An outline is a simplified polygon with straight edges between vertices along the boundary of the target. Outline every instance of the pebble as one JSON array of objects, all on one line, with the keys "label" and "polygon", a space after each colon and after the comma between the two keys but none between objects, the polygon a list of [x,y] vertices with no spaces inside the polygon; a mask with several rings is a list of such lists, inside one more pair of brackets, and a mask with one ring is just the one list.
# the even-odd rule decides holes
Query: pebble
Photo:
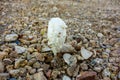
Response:
[{"label": "pebble", "polygon": [[108,77],[104,77],[103,80],[112,80]]},{"label": "pebble", "polygon": [[19,71],[19,76],[21,76],[25,77],[27,70],[24,68],[19,68],[20,72]]},{"label": "pebble", "polygon": [[99,65],[103,63],[103,59],[99,58],[96,58],[92,61],[97,65]]},{"label": "pebble", "polygon": [[97,35],[100,39],[101,38],[104,36],[102,33],[98,33]]},{"label": "pebble", "polygon": [[74,65],[72,66],[67,68],[67,74],[70,76],[74,76],[74,77],[78,75],[79,69],[80,67],[76,65]]},{"label": "pebble", "polygon": [[13,65],[7,65],[6,68],[8,72],[13,69]]},{"label": "pebble", "polygon": [[34,79],[35,80],[46,80],[48,79],[44,76],[43,72],[38,72],[40,73],[36,73],[33,75]]},{"label": "pebble", "polygon": [[120,80],[120,72],[119,70],[118,77]]},{"label": "pebble", "polygon": [[40,64],[41,65],[39,62],[35,62],[33,65],[34,68],[40,68]]},{"label": "pebble", "polygon": [[54,78],[52,79],[56,79],[59,74],[60,76],[60,71],[56,70],[53,70],[51,76]]},{"label": "pebble", "polygon": [[47,52],[52,50],[47,46],[45,46],[42,48],[42,52]]},{"label": "pebble", "polygon": [[19,59],[15,60],[15,66],[13,67],[18,68],[22,66],[22,67],[26,65],[27,64],[27,60],[23,59]]},{"label": "pebble", "polygon": [[15,78],[11,78],[8,80],[18,80]]},{"label": "pebble", "polygon": [[105,68],[102,73],[103,76],[106,77],[110,77],[111,73],[108,68]]},{"label": "pebble", "polygon": [[94,54],[83,47],[81,49],[81,54],[84,59],[88,59]]},{"label": "pebble", "polygon": [[83,63],[80,64],[81,69],[84,70],[88,70],[88,65],[87,64],[83,62]]},{"label": "pebble", "polygon": [[52,70],[49,70],[45,73],[48,78],[52,77],[51,76],[51,74]]},{"label": "pebble", "polygon": [[4,64],[7,65],[11,65],[13,61],[8,58],[4,58],[6,59],[3,59]]},{"label": "pebble", "polygon": [[30,74],[34,74],[36,71],[36,69],[30,69],[29,72]]},{"label": "pebble", "polygon": [[12,77],[18,77],[19,75],[20,70],[18,69],[13,69],[15,70],[10,70],[9,72]]},{"label": "pebble", "polygon": [[15,51],[18,53],[24,53],[26,50],[26,48],[19,46],[15,46]]},{"label": "pebble", "polygon": [[10,76],[9,73],[0,73],[0,80],[5,80],[9,79]]},{"label": "pebble", "polygon": [[73,45],[65,44],[64,44],[61,49],[60,52],[63,53],[73,53],[77,51],[74,49],[75,48],[71,46]]},{"label": "pebble", "polygon": [[79,74],[76,78],[76,80],[96,80],[97,73],[92,71],[84,71],[86,72],[81,72],[80,75]]},{"label": "pebble", "polygon": [[63,55],[63,58],[66,63],[71,66],[77,63],[77,58],[74,56],[71,55],[67,53]]},{"label": "pebble", "polygon": [[47,71],[49,69],[50,65],[44,63],[44,64],[41,65],[41,69],[42,67],[44,71]]},{"label": "pebble", "polygon": [[101,72],[103,68],[99,66],[98,67],[94,67],[94,70],[97,72]]},{"label": "pebble", "polygon": [[116,57],[120,56],[120,49],[119,48],[114,50],[110,53],[112,57]]},{"label": "pebble", "polygon": [[16,33],[12,34],[7,34],[5,37],[5,41],[9,42],[17,40],[18,36],[18,34],[14,34]]},{"label": "pebble", "polygon": [[28,63],[29,66],[33,65],[37,60],[34,58],[33,58],[29,60]]},{"label": "pebble", "polygon": [[77,54],[75,55],[78,61],[79,60],[83,60],[85,59],[81,56]]},{"label": "pebble", "polygon": [[6,52],[0,52],[0,60],[1,60],[6,56],[9,54]]},{"label": "pebble", "polygon": [[71,80],[70,77],[69,77],[65,75],[64,75],[62,79],[63,80]]},{"label": "pebble", "polygon": [[42,53],[39,53],[35,54],[37,60],[42,61],[46,60],[45,59],[44,54]]},{"label": "pebble", "polygon": [[4,65],[0,60],[0,73],[4,72]]}]

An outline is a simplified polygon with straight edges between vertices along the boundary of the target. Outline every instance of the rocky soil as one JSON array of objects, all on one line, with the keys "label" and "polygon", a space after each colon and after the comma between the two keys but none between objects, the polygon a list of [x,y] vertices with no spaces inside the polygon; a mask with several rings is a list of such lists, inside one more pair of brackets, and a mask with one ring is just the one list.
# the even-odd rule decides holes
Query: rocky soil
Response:
[{"label": "rocky soil", "polygon": [[[0,0],[0,80],[120,80],[120,0]],[[58,55],[55,62],[54,60],[53,62],[54,56],[50,48],[47,44],[47,33],[48,21],[53,17],[59,17],[63,19],[68,26],[66,43],[61,51]]]}]

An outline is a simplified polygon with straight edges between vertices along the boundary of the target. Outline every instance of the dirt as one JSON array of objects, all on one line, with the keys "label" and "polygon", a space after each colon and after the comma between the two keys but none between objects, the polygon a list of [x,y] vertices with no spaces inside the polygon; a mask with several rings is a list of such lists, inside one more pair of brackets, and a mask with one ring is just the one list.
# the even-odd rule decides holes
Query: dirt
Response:
[{"label": "dirt", "polygon": [[[67,34],[68,35],[67,39],[67,43],[71,42],[71,45],[74,40],[77,41],[77,44],[81,42],[83,43],[79,47],[83,46],[88,49],[94,52],[95,49],[98,54],[94,57],[93,56],[90,60],[86,60],[85,59],[85,64],[89,66],[87,71],[92,70],[98,73],[97,74],[98,80],[107,80],[104,78],[108,77],[110,80],[119,80],[120,78],[118,79],[118,71],[120,74],[120,65],[119,61],[120,61],[119,57],[120,41],[120,1],[118,0],[1,0],[0,3],[0,42],[4,38],[6,34],[13,32],[20,34],[26,30],[29,30],[28,25],[32,25],[32,28],[30,28],[31,31],[37,30],[38,35],[40,33],[38,29],[47,29],[49,19],[53,17],[59,17],[64,20],[67,25],[68,25]],[[107,68],[110,68],[109,64],[111,64],[118,68],[117,71],[112,73],[112,69],[110,69],[111,71],[111,75],[115,75],[114,77],[108,76],[103,76],[102,73],[103,70],[100,72],[95,71],[94,68],[96,65],[91,67],[88,63],[98,57],[99,58],[107,60],[104,55],[101,54],[107,50],[105,49],[110,49],[110,55],[108,59],[108,64],[106,60],[102,65],[107,65],[106,69]],[[105,37],[101,38],[96,37],[97,33],[102,33]],[[56,72],[56,74],[59,74],[60,70],[53,69],[52,72]],[[83,36],[86,38],[87,42],[83,40],[84,41],[81,41],[81,36]],[[113,56],[113,52],[118,53],[117,55],[119,56],[115,57]],[[64,74],[69,76],[67,73],[62,73],[61,71],[60,76]],[[112,58],[118,59],[118,62],[112,60]],[[82,62],[84,62],[84,61],[78,61],[77,65]],[[55,79],[53,75],[52,77],[48,78],[49,79]],[[94,41],[99,44],[93,44],[92,41]],[[78,73],[80,73],[85,70],[80,69],[82,70]],[[47,71],[43,73],[46,75]],[[75,78],[72,76],[73,77],[70,76],[73,79]],[[61,67],[58,69],[62,68],[63,70],[63,67]],[[4,72],[9,72],[5,70]],[[44,39],[44,36],[41,37]],[[51,65],[47,63],[46,61],[46,64]],[[36,35],[40,37],[42,36]],[[77,47],[73,45],[75,48]],[[112,61],[114,62],[110,62],[110,60]],[[0,51],[2,51],[1,48]],[[64,62],[62,65],[63,66]],[[47,70],[50,71],[52,70]],[[24,80],[27,78],[23,79]]]}]

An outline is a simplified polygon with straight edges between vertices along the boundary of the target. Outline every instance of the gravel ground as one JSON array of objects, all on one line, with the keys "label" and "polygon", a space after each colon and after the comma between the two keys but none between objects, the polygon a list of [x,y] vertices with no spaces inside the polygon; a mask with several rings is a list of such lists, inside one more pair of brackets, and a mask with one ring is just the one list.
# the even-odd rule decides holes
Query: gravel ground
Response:
[{"label": "gravel ground", "polygon": [[[80,0],[1,0],[0,3],[0,80],[120,80],[120,1],[118,0]],[[67,33],[67,37],[66,44],[58,55],[55,62],[53,62],[54,55],[47,44],[47,33],[48,21],[53,17],[59,17],[65,21],[68,26]]]}]

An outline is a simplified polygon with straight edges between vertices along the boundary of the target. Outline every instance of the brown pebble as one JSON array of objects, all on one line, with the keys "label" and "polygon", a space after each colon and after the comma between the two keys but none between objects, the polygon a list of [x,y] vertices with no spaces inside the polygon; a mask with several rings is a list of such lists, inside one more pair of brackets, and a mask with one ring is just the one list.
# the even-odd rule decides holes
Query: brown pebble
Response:
[{"label": "brown pebble", "polygon": [[86,72],[81,72],[81,74],[76,77],[76,80],[96,80],[97,73],[92,71],[84,71]]},{"label": "brown pebble", "polygon": [[10,58],[6,58],[4,59],[3,60],[4,64],[7,65],[11,65],[12,64],[12,60],[8,59]]},{"label": "brown pebble", "polygon": [[36,73],[33,75],[34,79],[35,80],[46,80],[48,79],[44,76],[43,72],[39,72],[37,73]]},{"label": "brown pebble", "polygon": [[50,70],[49,70],[45,73],[48,78],[52,77],[51,76],[52,71]]},{"label": "brown pebble", "polygon": [[5,80],[9,79],[10,76],[9,73],[0,73],[0,80]]},{"label": "brown pebble", "polygon": [[6,52],[0,52],[0,60],[1,60],[6,56],[9,54]]},{"label": "brown pebble", "polygon": [[4,72],[4,65],[0,60],[0,73]]}]

